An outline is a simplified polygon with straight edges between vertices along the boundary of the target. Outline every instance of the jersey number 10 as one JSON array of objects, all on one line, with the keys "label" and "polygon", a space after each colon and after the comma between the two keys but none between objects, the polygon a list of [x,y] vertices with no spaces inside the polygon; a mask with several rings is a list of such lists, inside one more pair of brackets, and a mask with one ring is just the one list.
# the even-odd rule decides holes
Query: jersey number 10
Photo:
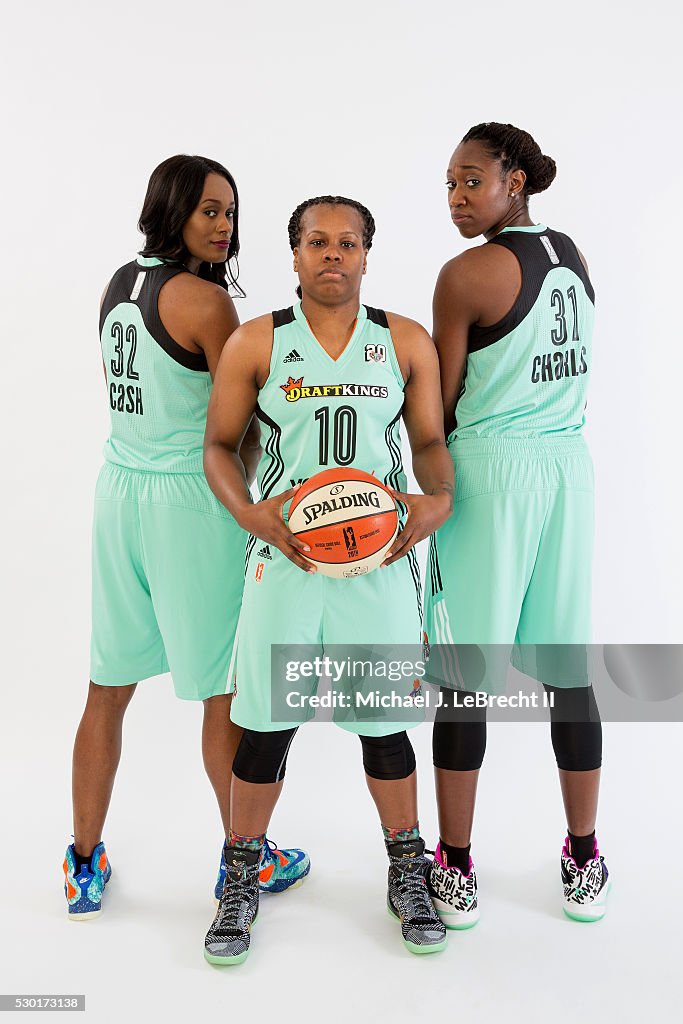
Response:
[{"label": "jersey number 10", "polygon": [[[344,466],[350,465],[354,461],[356,452],[357,418],[356,410],[349,406],[340,406],[335,411],[333,421],[333,457],[337,465]],[[319,423],[319,464],[326,467],[329,463],[330,429],[330,406],[322,406],[315,414],[315,418]]]}]

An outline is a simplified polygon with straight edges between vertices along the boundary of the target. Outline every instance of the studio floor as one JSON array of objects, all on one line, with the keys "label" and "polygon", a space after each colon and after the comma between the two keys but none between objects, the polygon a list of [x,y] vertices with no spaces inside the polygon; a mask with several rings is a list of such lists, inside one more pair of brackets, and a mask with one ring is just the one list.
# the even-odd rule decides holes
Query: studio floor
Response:
[{"label": "studio floor", "polygon": [[[678,804],[680,726],[607,725],[598,837],[613,877],[608,916],[600,923],[585,926],[565,919],[560,906],[559,855],[564,833],[559,791],[545,725],[490,725],[487,756],[481,780],[473,852],[480,882],[481,922],[468,933],[451,932],[446,952],[417,958],[403,948],[398,927],[385,910],[386,861],[374,810],[364,785],[358,740],[326,724],[302,729],[292,748],[286,784],[269,833],[279,844],[307,846],[313,867],[302,888],[263,899],[248,961],[235,969],[210,967],[202,958],[203,938],[214,911],[212,895],[221,842],[218,819],[199,756],[200,708],[174,701],[168,679],[141,686],[128,712],[123,757],[105,836],[113,870],[101,918],[77,924],[68,921],[62,891],[61,861],[70,830],[69,759],[75,719],[55,721],[37,750],[31,748],[17,718],[3,745],[3,819],[10,828],[1,852],[3,885],[0,937],[1,988],[4,993],[86,994],[86,1018],[99,1023],[154,1018],[171,1021],[252,1016],[296,1022],[427,1018],[539,1022],[668,1020],[675,1014],[680,967],[678,912],[683,895]],[[421,829],[430,846],[437,833],[431,778],[429,726],[412,732],[420,771]]]}]

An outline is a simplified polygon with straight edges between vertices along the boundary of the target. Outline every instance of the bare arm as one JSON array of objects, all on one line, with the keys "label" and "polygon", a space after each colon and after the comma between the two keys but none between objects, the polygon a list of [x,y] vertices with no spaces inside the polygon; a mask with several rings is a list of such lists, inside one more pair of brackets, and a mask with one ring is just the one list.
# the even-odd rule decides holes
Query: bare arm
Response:
[{"label": "bare arm", "polygon": [[385,564],[389,564],[408,552],[413,545],[431,534],[448,518],[453,508],[454,473],[452,461],[446,447],[443,430],[443,414],[439,388],[439,367],[435,348],[427,332],[415,322],[389,314],[389,322],[399,361],[408,373],[404,394],[403,416],[411,448],[413,470],[423,495],[410,495],[396,492],[397,497],[408,506],[408,518],[405,527],[392,547]]},{"label": "bare arm", "polygon": [[496,245],[482,245],[466,251],[443,266],[436,284],[433,305],[434,320],[433,331],[434,341],[439,357],[442,395],[444,410],[445,431],[447,438],[455,427],[455,409],[460,395],[467,359],[469,330],[472,325],[489,326],[495,324],[509,312],[519,294],[522,283],[521,268],[515,255],[503,247]]},{"label": "bare arm", "polygon": [[472,275],[462,257],[457,257],[446,264],[442,269],[437,280],[433,300],[433,338],[439,360],[441,393],[444,413],[444,425],[446,438],[455,428],[455,409],[460,392],[467,359],[469,327],[478,319],[478,311],[473,300]]},{"label": "bare arm", "polygon": [[253,483],[256,478],[258,465],[261,457],[262,451],[260,440],[260,426],[257,418],[254,414],[250,422],[239,450],[239,455],[245,469],[246,476],[249,486]]},{"label": "bare arm", "polygon": [[[222,352],[229,338],[239,328],[239,320],[233,301],[224,289],[213,285],[211,298],[201,306],[195,324],[195,343],[205,354],[212,379],[214,381]],[[255,480],[258,464],[261,456],[260,429],[256,416],[252,416],[239,449],[239,455],[245,469],[247,481],[249,485]]]},{"label": "bare arm", "polygon": [[204,352],[212,379],[215,379],[218,363],[226,342],[239,326],[239,321],[233,301],[222,287],[205,282],[210,286],[201,294],[202,301],[194,303],[192,313],[193,341]]},{"label": "bare arm", "polygon": [[204,472],[213,492],[231,513],[242,528],[276,547],[302,569],[314,572],[314,567],[299,552],[310,551],[309,547],[293,535],[285,524],[282,512],[285,504],[298,488],[293,488],[272,498],[253,504],[240,450],[254,417],[260,386],[268,375],[273,330],[272,317],[266,316],[240,327],[229,339],[220,359],[209,404],[204,450]]},{"label": "bare arm", "polygon": [[[204,353],[212,379],[215,378],[221,354],[228,339],[239,328],[239,319],[233,302],[225,288],[184,273],[171,280],[162,290],[160,297],[160,314],[170,333],[177,341]],[[259,424],[254,416],[249,424],[239,453],[245,468],[248,482],[253,482],[261,453]]]}]

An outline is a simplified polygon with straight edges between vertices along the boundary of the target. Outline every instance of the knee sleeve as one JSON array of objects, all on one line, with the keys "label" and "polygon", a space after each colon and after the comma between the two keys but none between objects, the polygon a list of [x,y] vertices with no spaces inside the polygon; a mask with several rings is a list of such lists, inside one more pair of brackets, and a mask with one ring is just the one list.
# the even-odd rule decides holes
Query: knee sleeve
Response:
[{"label": "knee sleeve", "polygon": [[247,729],[244,732],[235,756],[232,771],[241,780],[249,783],[266,784],[277,782],[284,778],[288,751],[297,729],[293,729],[271,732],[259,732]]},{"label": "knee sleeve", "polygon": [[[437,710],[432,737],[433,763],[436,768],[455,771],[471,771],[480,769],[485,754],[487,733],[486,726],[486,708],[470,708],[454,707],[452,703],[453,690],[441,688],[442,703]],[[459,698],[467,695],[458,691]]]},{"label": "knee sleeve", "polygon": [[571,771],[586,771],[600,768],[602,759],[602,730],[599,712],[592,687],[569,688],[565,689],[546,686],[545,690],[554,697],[554,706],[550,709],[551,721],[551,739],[558,767],[562,770]]},{"label": "knee sleeve", "polygon": [[363,764],[365,771],[370,777],[381,780],[398,780],[406,778],[414,772],[416,764],[412,746],[406,732],[402,731],[388,736],[376,737],[360,736],[363,753]]}]

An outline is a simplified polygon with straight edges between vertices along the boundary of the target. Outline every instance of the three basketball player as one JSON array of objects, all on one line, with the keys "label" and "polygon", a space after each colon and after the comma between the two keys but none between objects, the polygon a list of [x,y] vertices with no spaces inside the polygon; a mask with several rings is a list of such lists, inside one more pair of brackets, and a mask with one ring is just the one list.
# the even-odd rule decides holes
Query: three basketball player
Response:
[{"label": "three basketball player", "polygon": [[[302,302],[252,322],[235,331],[220,360],[207,423],[205,473],[220,503],[207,490],[198,460],[208,387],[224,340],[237,324],[227,293],[204,280],[220,257],[236,251],[237,189],[224,168],[204,166],[200,189],[172,220],[166,184],[166,214],[175,227],[173,245],[148,243],[141,258],[115,274],[103,301],[102,340],[113,425],[95,507],[93,681],[74,756],[75,843],[67,852],[67,891],[73,916],[97,912],[109,869],[99,840],[120,751],[121,720],[137,679],[171,668],[178,695],[205,700],[205,758],[227,828],[219,910],[206,938],[205,955],[214,963],[238,963],[246,957],[258,902],[259,863],[269,850],[264,834],[279,793],[296,723],[272,721],[270,644],[393,643],[420,636],[420,584],[413,544],[436,531],[430,549],[426,626],[431,642],[513,645],[585,643],[589,640],[593,471],[581,432],[591,357],[593,291],[583,259],[568,237],[531,221],[527,197],[548,187],[556,171],[529,136],[509,125],[486,124],[469,131],[451,159],[447,178],[452,219],[464,237],[488,240],[444,266],[435,290],[434,327],[450,456],[443,445],[437,363],[429,338],[416,323],[360,304],[360,285],[375,226],[369,211],[354,201],[327,196],[300,205],[288,226]],[[476,785],[485,745],[485,720],[454,721],[442,716],[433,729],[441,839],[431,869],[418,831],[413,750],[404,729],[389,723],[344,726],[360,735],[368,785],[379,811],[390,860],[388,901],[411,951],[443,949],[445,933],[429,898],[427,883],[447,927],[469,927],[478,917],[476,879],[469,851]],[[367,468],[398,492],[410,512],[384,569],[350,583],[322,578],[306,560],[306,547],[289,532],[283,514],[297,482],[334,463]],[[562,679],[562,712],[550,726],[570,829],[562,854],[565,911],[583,921],[603,915],[608,875],[594,838],[601,751],[599,718],[588,678]],[[232,565],[245,534],[250,533],[231,717],[228,723],[227,667],[238,603],[224,592],[206,622],[194,607],[185,618],[174,606],[180,580],[196,572],[195,536],[215,566]],[[382,398],[288,398],[288,388],[300,377],[313,384],[382,382]],[[422,495],[405,495],[398,424],[404,416]],[[254,412],[268,436],[257,474],[260,500],[253,505],[249,491],[253,428]],[[189,424],[165,402],[182,392],[192,409]],[[198,650],[214,651],[220,634],[221,653],[197,663]],[[173,649],[173,635],[193,637],[190,647]],[[163,562],[169,542],[179,557],[175,567]],[[457,466],[455,510],[450,516],[453,465]],[[233,768],[231,818],[228,765],[239,741]],[[385,352],[385,360],[367,359],[368,347]],[[221,225],[205,229],[203,217]],[[490,585],[471,588],[474,577]]]}]

